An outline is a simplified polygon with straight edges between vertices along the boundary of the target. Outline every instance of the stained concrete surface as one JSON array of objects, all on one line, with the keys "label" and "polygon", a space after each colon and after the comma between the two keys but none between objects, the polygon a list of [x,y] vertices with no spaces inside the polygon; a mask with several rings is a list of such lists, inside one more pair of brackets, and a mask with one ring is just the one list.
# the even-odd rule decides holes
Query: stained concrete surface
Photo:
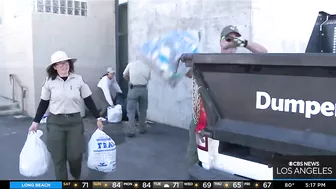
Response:
[{"label": "stained concrete surface", "polygon": [[[181,180],[188,179],[187,167],[185,157],[188,135],[186,130],[159,124],[152,124],[148,129],[148,133],[132,138],[125,137],[122,130],[122,124],[105,124],[104,131],[116,142],[117,148],[117,169],[115,172],[106,174],[89,170],[86,165],[87,155],[83,159],[82,179],[93,180]],[[0,117],[0,148],[2,152],[0,167],[0,179],[5,180],[54,180],[54,174],[52,165],[46,174],[42,176],[34,178],[28,178],[19,174],[19,155],[26,139],[28,128],[32,122],[30,118]],[[91,119],[85,119],[85,133],[88,142],[90,136],[95,130],[95,120]],[[45,131],[45,125],[40,123],[40,130]],[[42,136],[43,140],[46,139]]]},{"label": "stained concrete surface", "polygon": [[9,99],[5,98],[1,96],[0,97],[0,106],[5,106],[13,104],[13,101]]}]

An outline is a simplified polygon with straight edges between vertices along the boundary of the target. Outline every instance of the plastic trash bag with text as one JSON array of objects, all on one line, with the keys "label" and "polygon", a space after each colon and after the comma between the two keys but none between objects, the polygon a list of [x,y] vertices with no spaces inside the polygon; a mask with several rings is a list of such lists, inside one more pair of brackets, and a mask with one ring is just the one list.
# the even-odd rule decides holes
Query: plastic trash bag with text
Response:
[{"label": "plastic trash bag with text", "polygon": [[197,53],[199,48],[200,40],[201,39],[200,32],[196,31],[173,31],[149,41],[143,44],[140,48],[140,53],[144,56],[146,60],[145,62],[149,63],[151,67],[159,73],[163,79],[167,81],[170,86],[174,87],[185,75],[189,70],[184,63],[178,64],[178,60],[180,56],[184,53]]},{"label": "plastic trash bag with text", "polygon": [[114,172],[116,169],[116,145],[112,138],[107,135],[106,133],[101,130],[97,129],[92,135],[89,141],[88,148],[88,159],[87,164],[89,168],[95,170],[103,172]]}]

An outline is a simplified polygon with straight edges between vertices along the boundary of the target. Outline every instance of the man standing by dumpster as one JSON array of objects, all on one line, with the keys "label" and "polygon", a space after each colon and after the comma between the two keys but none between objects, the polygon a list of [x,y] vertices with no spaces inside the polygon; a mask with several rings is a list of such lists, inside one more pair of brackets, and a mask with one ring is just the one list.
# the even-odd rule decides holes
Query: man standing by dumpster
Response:
[{"label": "man standing by dumpster", "polygon": [[[238,47],[242,47],[247,49],[253,53],[267,53],[267,49],[261,45],[257,43],[249,41],[243,38],[240,33],[236,26],[230,25],[228,25],[222,29],[220,36],[220,43],[221,53],[236,53]],[[194,121],[194,119],[192,119],[189,129],[189,142],[187,152],[187,158],[189,166],[191,166],[198,162],[197,149],[196,139],[196,135],[195,131],[196,129],[196,125]],[[191,70],[185,75],[189,78],[192,78],[192,70]]]},{"label": "man standing by dumpster", "polygon": [[143,62],[138,60],[128,64],[123,73],[124,78],[129,81],[129,88],[127,96],[127,115],[129,122],[125,128],[125,132],[128,137],[134,137],[136,133],[136,122],[135,117],[137,110],[139,104],[139,130],[140,134],[144,134],[146,131],[146,121],[148,105],[148,93],[147,84],[151,77],[151,71],[150,67]]}]

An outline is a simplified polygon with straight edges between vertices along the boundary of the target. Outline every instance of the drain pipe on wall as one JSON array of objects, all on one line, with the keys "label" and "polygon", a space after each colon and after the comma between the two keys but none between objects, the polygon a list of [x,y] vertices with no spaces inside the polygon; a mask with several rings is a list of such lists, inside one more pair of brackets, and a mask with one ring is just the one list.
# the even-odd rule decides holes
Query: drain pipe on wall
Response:
[{"label": "drain pipe on wall", "polygon": [[120,70],[119,53],[119,0],[115,0],[115,52],[116,68],[116,73],[117,71],[116,78],[117,82],[119,83],[121,78],[120,77]]}]

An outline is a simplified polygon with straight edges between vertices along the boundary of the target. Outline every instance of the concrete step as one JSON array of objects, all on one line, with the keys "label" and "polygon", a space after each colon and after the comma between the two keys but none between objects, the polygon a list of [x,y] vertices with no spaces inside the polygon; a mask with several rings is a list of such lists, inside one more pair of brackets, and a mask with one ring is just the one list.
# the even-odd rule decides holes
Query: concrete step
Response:
[{"label": "concrete step", "polygon": [[2,97],[0,97],[0,116],[11,115],[17,115],[22,114],[22,112],[20,108],[20,106],[18,102],[13,102],[12,100]]},{"label": "concrete step", "polygon": [[12,103],[0,104],[0,111],[2,111],[14,109],[20,109],[20,107],[19,103],[15,102],[10,102]]},{"label": "concrete step", "polygon": [[17,108],[13,109],[5,110],[1,110],[0,112],[0,116],[4,116],[15,115],[21,115],[22,113],[21,109]]}]

